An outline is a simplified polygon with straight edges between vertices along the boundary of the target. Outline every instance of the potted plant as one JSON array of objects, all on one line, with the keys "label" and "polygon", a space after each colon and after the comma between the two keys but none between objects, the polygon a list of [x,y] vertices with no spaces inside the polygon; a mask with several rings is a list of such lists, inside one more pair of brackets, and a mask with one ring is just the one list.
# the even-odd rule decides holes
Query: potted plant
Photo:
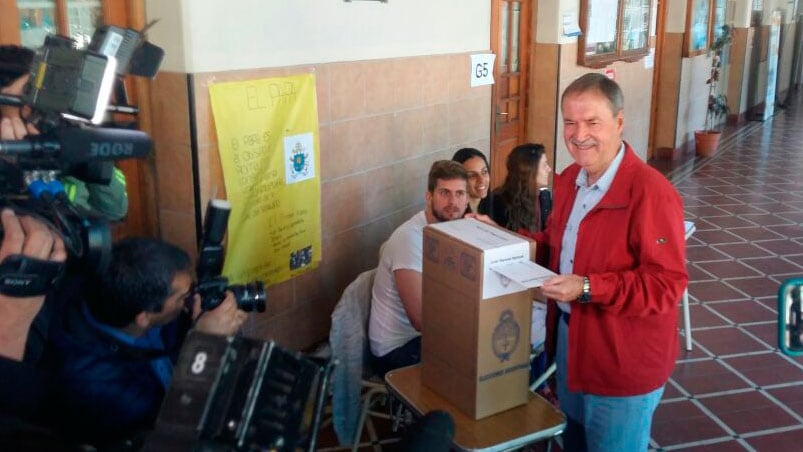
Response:
[{"label": "potted plant", "polygon": [[695,145],[697,154],[706,157],[714,155],[718,147],[721,131],[716,128],[718,119],[728,113],[727,97],[718,90],[722,56],[725,46],[731,42],[731,34],[729,25],[722,25],[721,33],[717,36],[709,50],[709,54],[712,54],[710,73],[706,82],[709,87],[707,110],[703,130],[695,131]]}]

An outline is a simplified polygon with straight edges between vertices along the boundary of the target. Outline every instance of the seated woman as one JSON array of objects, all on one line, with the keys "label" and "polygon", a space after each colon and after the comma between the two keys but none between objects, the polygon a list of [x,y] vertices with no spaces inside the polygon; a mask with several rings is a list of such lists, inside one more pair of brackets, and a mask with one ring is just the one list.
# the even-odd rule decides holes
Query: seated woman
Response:
[{"label": "seated woman", "polygon": [[549,212],[543,212],[539,200],[539,191],[548,187],[549,177],[552,170],[547,161],[544,145],[528,143],[518,146],[511,151],[506,161],[507,173],[504,183],[492,193],[494,204],[489,215],[497,224],[515,232],[539,232],[543,227],[542,217],[546,216]]},{"label": "seated woman", "polygon": [[489,166],[486,156],[479,150],[472,148],[461,148],[453,155],[452,160],[462,164],[468,175],[468,181],[469,201],[466,213],[477,213],[487,215],[491,213],[492,200],[489,196],[490,181]]}]

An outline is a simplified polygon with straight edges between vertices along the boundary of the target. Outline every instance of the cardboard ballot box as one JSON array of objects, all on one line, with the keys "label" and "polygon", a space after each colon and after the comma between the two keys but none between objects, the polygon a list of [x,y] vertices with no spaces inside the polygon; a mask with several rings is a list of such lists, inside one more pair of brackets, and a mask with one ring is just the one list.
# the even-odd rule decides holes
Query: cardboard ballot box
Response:
[{"label": "cardboard ballot box", "polygon": [[488,225],[473,219],[464,219],[428,225],[424,230],[422,312],[422,382],[476,420],[525,403],[528,399],[528,386],[532,292],[493,271],[491,267],[522,261],[529,261],[535,252],[535,243],[506,230]]}]

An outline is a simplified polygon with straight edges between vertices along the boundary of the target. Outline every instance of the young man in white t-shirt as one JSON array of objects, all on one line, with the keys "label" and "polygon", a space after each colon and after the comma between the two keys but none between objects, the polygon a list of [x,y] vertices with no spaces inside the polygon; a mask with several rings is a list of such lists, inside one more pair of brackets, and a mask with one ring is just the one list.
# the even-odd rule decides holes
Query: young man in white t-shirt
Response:
[{"label": "young man in white t-shirt", "polygon": [[423,228],[428,224],[462,218],[468,204],[467,183],[467,174],[461,164],[446,159],[433,163],[428,176],[428,189],[425,195],[425,210],[417,214],[396,229],[382,248],[372,292],[372,300],[369,327],[369,335],[373,368],[380,376],[392,369],[414,364],[420,361],[420,346],[422,282],[422,254]]}]

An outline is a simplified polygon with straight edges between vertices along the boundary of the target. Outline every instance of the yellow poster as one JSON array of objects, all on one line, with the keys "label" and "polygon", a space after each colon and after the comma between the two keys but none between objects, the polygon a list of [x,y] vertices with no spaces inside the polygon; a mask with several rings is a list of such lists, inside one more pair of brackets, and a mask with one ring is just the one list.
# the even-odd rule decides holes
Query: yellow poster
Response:
[{"label": "yellow poster", "polygon": [[321,258],[320,171],[318,118],[314,74],[248,81],[214,84],[209,87],[227,195],[232,207],[229,222],[226,259],[223,274],[236,284],[261,279],[269,285],[281,282],[317,266]]}]

